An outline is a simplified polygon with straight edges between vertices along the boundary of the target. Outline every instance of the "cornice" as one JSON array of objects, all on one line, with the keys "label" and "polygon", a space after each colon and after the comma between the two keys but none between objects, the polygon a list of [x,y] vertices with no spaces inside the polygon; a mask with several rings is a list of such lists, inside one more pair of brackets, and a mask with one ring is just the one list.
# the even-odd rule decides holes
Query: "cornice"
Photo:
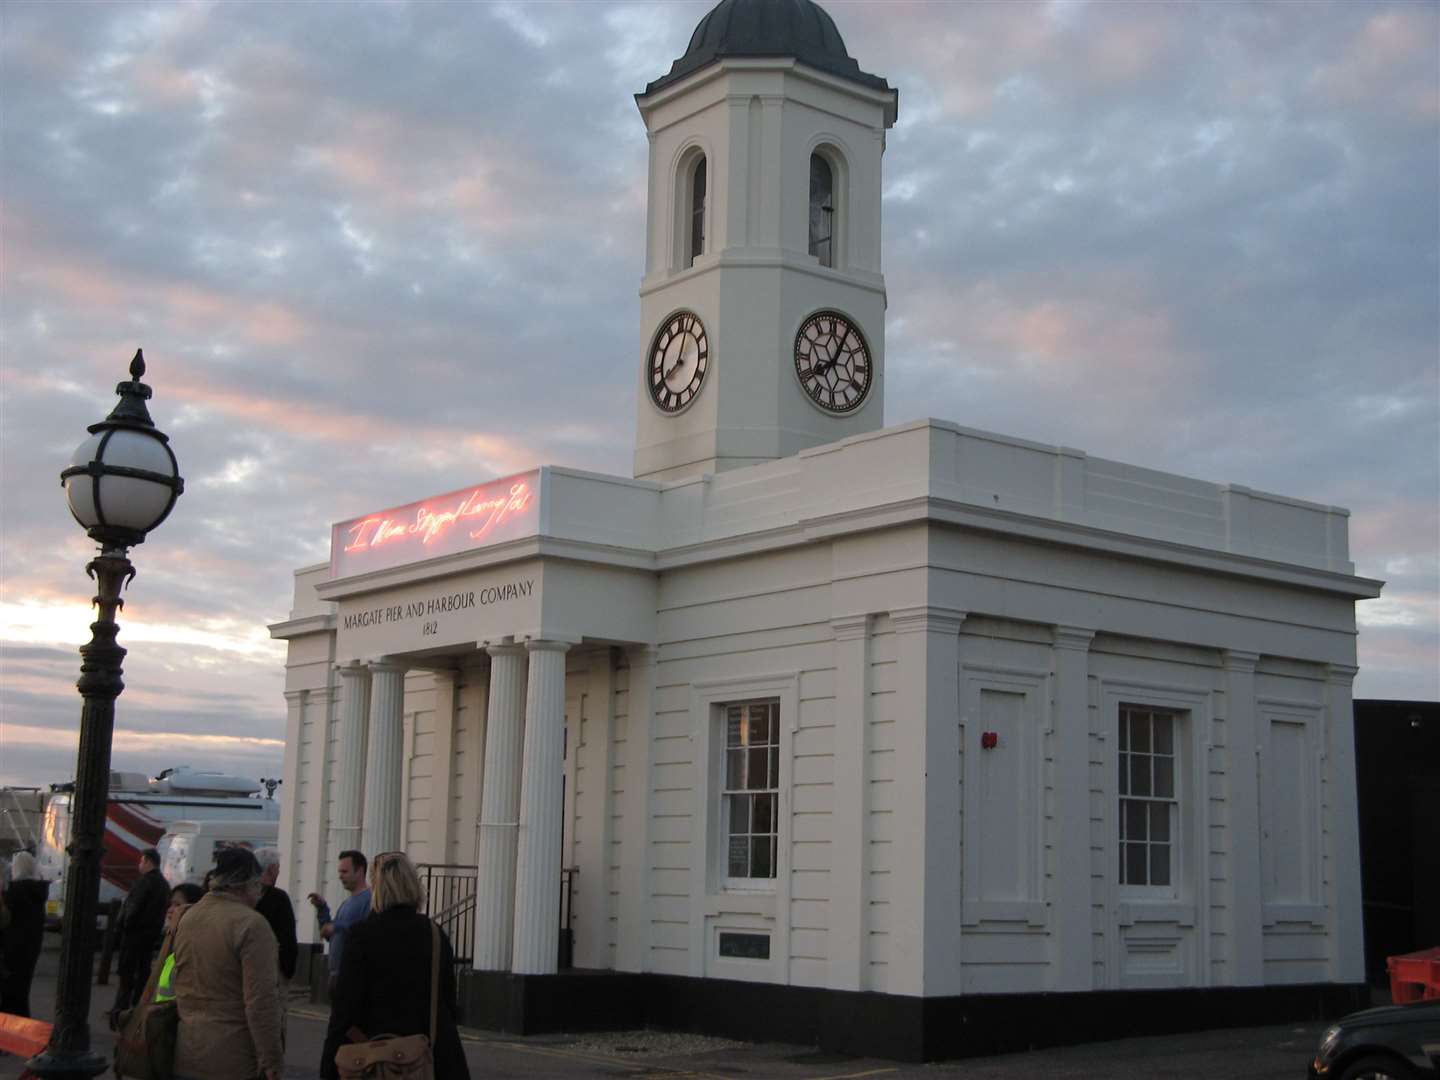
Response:
[{"label": "cornice", "polygon": [[330,632],[335,629],[336,619],[333,614],[320,614],[282,621],[266,626],[272,639],[286,640],[308,634]]}]

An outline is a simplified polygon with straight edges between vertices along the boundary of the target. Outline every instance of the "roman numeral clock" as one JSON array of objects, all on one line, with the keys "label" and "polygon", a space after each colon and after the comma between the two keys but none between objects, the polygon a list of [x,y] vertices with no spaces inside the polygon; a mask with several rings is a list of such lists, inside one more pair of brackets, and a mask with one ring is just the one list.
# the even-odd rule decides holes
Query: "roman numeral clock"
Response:
[{"label": "roman numeral clock", "polygon": [[809,317],[797,332],[794,351],[796,374],[802,388],[812,401],[823,409],[835,413],[848,413],[859,407],[864,401],[871,385],[873,366],[868,344],[860,330],[847,316],[835,311],[821,311]]},{"label": "roman numeral clock", "polygon": [[708,369],[709,359],[709,342],[704,326],[698,316],[688,311],[680,311],[669,317],[657,330],[649,354],[646,385],[656,406],[666,413],[677,413],[685,409],[698,394]]}]

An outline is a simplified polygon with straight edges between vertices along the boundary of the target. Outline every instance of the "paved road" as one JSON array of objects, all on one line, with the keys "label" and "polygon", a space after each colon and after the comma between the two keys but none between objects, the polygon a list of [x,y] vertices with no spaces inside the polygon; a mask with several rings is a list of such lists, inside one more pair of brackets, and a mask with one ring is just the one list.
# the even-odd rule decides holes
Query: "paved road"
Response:
[{"label": "paved road", "polygon": [[[1302,1080],[1323,1024],[1296,1024],[1125,1040],[928,1065],[909,1065],[819,1053],[813,1048],[768,1044],[758,1045],[673,1033],[636,1032],[520,1038],[485,1032],[464,1032],[467,1057],[475,1080],[515,1078],[641,1077],[647,1080],[767,1080],[927,1080],[954,1077],[964,1080],[1163,1080]],[[316,1080],[326,1013],[296,997],[292,1001],[288,1019],[287,1080]],[[41,959],[32,1004],[39,1016],[52,1016],[58,942],[51,938]],[[92,1006],[92,1031],[96,1048],[109,1055],[111,1039],[102,1019],[114,988],[96,986]],[[0,1058],[0,1080],[19,1077],[23,1063],[13,1058]]]}]

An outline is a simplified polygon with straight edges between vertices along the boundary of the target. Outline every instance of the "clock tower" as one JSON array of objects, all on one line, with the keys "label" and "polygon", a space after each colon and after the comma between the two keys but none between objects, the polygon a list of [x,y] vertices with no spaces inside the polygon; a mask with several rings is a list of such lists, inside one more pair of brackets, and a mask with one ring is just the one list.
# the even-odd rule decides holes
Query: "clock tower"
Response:
[{"label": "clock tower", "polygon": [[885,79],[863,72],[849,55],[832,18],[811,0],[723,0],[697,25],[684,56],[636,97],[650,143],[646,271],[641,287],[641,345],[635,476],[674,480],[767,461],[883,426],[885,286],[881,270],[881,164],[886,132],[896,120],[898,96]]}]

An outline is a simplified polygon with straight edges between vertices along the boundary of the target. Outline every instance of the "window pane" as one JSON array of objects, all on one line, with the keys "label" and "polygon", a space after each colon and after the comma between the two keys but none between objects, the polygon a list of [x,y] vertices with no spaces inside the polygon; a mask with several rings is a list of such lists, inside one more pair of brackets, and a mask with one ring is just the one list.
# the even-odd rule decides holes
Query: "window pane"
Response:
[{"label": "window pane", "polygon": [[750,749],[744,752],[748,755],[748,766],[745,787],[750,790],[762,790],[770,786],[767,780],[767,752],[764,747]]},{"label": "window pane", "polygon": [[1174,759],[1166,757],[1155,757],[1154,762],[1154,794],[1158,797],[1171,798],[1174,794],[1173,774],[1174,770]]},{"label": "window pane", "polygon": [[1143,885],[1147,883],[1146,876],[1146,846],[1141,843],[1128,843],[1123,846],[1122,884]]},{"label": "window pane", "polygon": [[1154,717],[1154,744],[1156,754],[1173,754],[1173,717],[1161,714]]},{"label": "window pane", "polygon": [[1139,796],[1147,796],[1151,795],[1150,770],[1150,757],[1131,753],[1130,758],[1130,779],[1129,794]]},{"label": "window pane", "polygon": [[779,788],[779,767],[778,748],[772,745],[769,751],[769,786],[772,788]]},{"label": "window pane", "polygon": [[742,877],[747,876],[749,865],[749,837],[740,837],[731,837],[729,843],[728,866],[727,875],[734,877]]},{"label": "window pane", "polygon": [[1160,803],[1151,803],[1149,807],[1149,839],[1156,841],[1168,842],[1170,838],[1170,822],[1171,808],[1168,804]]},{"label": "window pane", "polygon": [[726,733],[727,747],[735,747],[740,745],[742,741],[742,710],[737,707],[731,707],[727,712]]},{"label": "window pane", "polygon": [[692,204],[691,208],[692,218],[691,227],[690,262],[697,256],[703,254],[705,250],[704,223],[704,212],[706,192],[706,161],[702,157],[695,168],[692,181]]},{"label": "window pane", "polygon": [[1155,844],[1150,847],[1150,877],[1149,884],[1157,886],[1168,886],[1170,882],[1170,844]]},{"label": "window pane", "polygon": [[774,809],[776,796],[772,794],[752,795],[754,809],[753,824],[750,830],[757,834],[767,834],[775,832],[775,820]]},{"label": "window pane", "polygon": [[745,776],[744,765],[746,752],[742,750],[729,750],[727,754],[727,765],[726,788],[732,790],[743,790],[745,786]]},{"label": "window pane", "polygon": [[750,796],[744,795],[733,795],[728,797],[730,808],[729,833],[733,835],[751,832]]},{"label": "window pane", "polygon": [[770,742],[769,706],[753,706],[749,711],[750,720],[749,729],[749,741],[752,745]]},{"label": "window pane", "polygon": [[1123,804],[1124,834],[1125,839],[1136,841],[1142,841],[1148,838],[1146,826],[1148,804],[1140,801],[1128,801]]},{"label": "window pane", "polygon": [[1129,746],[1129,729],[1130,713],[1127,711],[1122,711],[1120,718],[1119,731],[1119,748],[1122,752],[1128,750]]},{"label": "window pane", "polygon": [[751,845],[751,872],[750,876],[758,878],[768,878],[774,876],[773,850],[773,838],[755,837]]},{"label": "window pane", "polygon": [[1131,794],[1129,780],[1129,767],[1130,755],[1123,752],[1119,754],[1119,770],[1118,791],[1122,796]]},{"label": "window pane", "polygon": [[1130,749],[1135,752],[1146,753],[1150,752],[1150,733],[1149,714],[1143,713],[1133,713]]}]

